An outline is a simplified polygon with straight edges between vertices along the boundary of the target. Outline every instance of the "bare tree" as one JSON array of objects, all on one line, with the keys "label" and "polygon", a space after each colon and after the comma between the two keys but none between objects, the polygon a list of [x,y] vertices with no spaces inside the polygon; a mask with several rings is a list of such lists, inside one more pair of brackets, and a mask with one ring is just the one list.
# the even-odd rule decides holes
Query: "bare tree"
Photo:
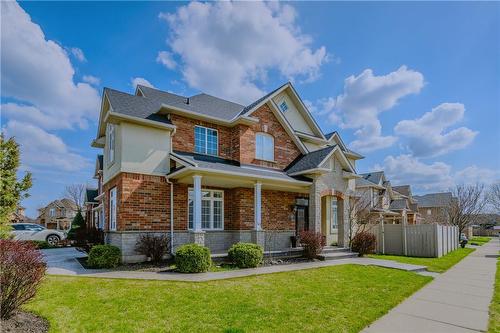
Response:
[{"label": "bare tree", "polygon": [[349,228],[348,232],[349,240],[349,245],[350,245],[354,237],[359,233],[370,230],[373,226],[374,220],[371,215],[371,203],[366,196],[350,196],[349,199],[349,203],[346,210],[348,215],[349,223]]},{"label": "bare tree", "polygon": [[69,199],[75,202],[77,209],[81,211],[83,207],[85,198],[84,199],[86,185],[82,184],[72,184],[65,187],[64,196]]},{"label": "bare tree", "polygon": [[500,213],[500,183],[495,183],[490,186],[487,195],[487,200],[490,205],[496,213]]},{"label": "bare tree", "polygon": [[464,229],[472,224],[479,213],[481,213],[486,203],[483,193],[484,191],[484,184],[467,185],[463,185],[458,185],[452,190],[453,196],[452,200],[447,209],[450,224],[457,226],[459,230],[459,236],[463,231]]}]

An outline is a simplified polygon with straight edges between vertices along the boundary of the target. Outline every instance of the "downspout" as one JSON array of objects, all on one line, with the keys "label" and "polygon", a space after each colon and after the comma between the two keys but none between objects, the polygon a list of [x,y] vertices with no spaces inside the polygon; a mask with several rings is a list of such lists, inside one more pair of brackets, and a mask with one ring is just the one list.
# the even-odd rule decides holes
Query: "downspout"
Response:
[{"label": "downspout", "polygon": [[173,249],[174,247],[174,235],[173,220],[174,222],[173,213],[174,212],[173,205],[173,192],[174,194],[173,187],[173,183],[169,180],[167,176],[165,178],[167,183],[170,184],[170,244],[170,254],[173,255],[174,253]]}]

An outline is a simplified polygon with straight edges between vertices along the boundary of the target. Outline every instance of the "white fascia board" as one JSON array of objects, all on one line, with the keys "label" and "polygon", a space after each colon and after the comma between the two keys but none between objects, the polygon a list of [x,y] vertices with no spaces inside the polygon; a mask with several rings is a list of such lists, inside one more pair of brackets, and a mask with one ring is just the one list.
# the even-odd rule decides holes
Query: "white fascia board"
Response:
[{"label": "white fascia board", "polygon": [[300,106],[301,106],[303,112],[300,112],[304,115],[309,119],[310,125],[312,124],[312,125],[315,129],[322,139],[326,140],[326,139],[322,131],[312,115],[308,110],[307,108],[291,83],[288,86],[298,101]]},{"label": "white fascia board", "polygon": [[297,176],[307,174],[320,174],[329,172],[332,170],[325,168],[312,168],[314,169],[309,169],[289,174],[289,176]]},{"label": "white fascia board", "polygon": [[96,139],[96,140],[101,137],[105,136],[105,125],[104,127],[105,120],[107,116],[107,113],[104,113],[104,104],[105,100],[107,100],[109,105],[109,111],[113,110],[112,109],[112,106],[107,95],[106,90],[104,90],[104,92],[101,98],[101,104],[99,117],[97,134]]},{"label": "white fascia board", "polygon": [[169,124],[151,120],[145,119],[140,118],[110,111],[109,111],[105,120],[107,122],[112,119],[128,121],[130,122],[148,126],[162,129],[170,131],[172,131],[174,134],[176,130],[176,126],[174,125]]},{"label": "white fascia board", "polygon": [[343,171],[343,178],[351,179],[362,178],[361,176],[355,173]]},{"label": "white fascia board", "polygon": [[[290,83],[288,83],[284,85],[279,89],[269,96],[263,100],[246,112],[243,116],[248,116],[251,114],[263,105],[276,96],[280,93],[290,85]],[[237,116],[235,119],[238,117],[240,117],[241,116]]]},{"label": "white fascia board", "polygon": [[174,152],[171,152],[170,154],[170,158],[171,158],[175,161],[187,167],[191,166],[196,167],[197,167],[197,164],[188,160],[185,159]]},{"label": "white fascia board", "polygon": [[237,117],[232,119],[228,121],[228,120],[217,117],[202,114],[181,108],[163,103],[162,103],[160,108],[168,110],[172,113],[191,118],[199,119],[203,120],[217,124],[228,126],[233,126],[240,123],[250,125],[258,122],[259,120],[255,118],[246,116]]},{"label": "white fascia board", "polygon": [[295,131],[295,132],[298,137],[310,142],[321,144],[327,144],[328,142],[328,141],[315,136],[313,136],[309,134],[297,131]]},{"label": "white fascia board", "polygon": [[220,175],[239,176],[245,178],[259,179],[266,180],[270,180],[279,182],[290,183],[299,185],[310,186],[311,182],[302,181],[298,180],[287,180],[280,178],[269,176],[261,176],[253,175],[246,173],[242,172],[226,171],[216,170],[207,168],[191,167],[186,167],[166,176],[169,179],[179,175],[190,171],[193,172],[205,172],[207,173]]}]

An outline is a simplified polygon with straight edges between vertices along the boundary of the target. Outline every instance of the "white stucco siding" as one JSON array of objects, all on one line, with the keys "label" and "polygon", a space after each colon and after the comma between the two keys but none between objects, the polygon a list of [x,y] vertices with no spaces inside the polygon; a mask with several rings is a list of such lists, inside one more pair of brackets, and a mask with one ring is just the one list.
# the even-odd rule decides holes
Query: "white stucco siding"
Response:
[{"label": "white stucco siding", "polygon": [[287,111],[283,113],[285,117],[290,124],[294,130],[313,135],[316,136],[302,115],[298,110],[296,105],[292,101],[286,92],[284,92],[273,98],[274,101],[279,107],[283,100],[287,103],[288,109]]},{"label": "white stucco siding", "polygon": [[170,143],[170,131],[124,122],[121,125],[121,140],[122,144],[121,151],[121,171],[154,175],[165,175],[169,169],[169,154],[171,150]]},{"label": "white stucco siding", "polygon": [[108,134],[106,131],[106,135],[105,146],[103,152],[103,182],[105,183],[114,177],[121,169],[121,161],[122,153],[121,149],[122,145],[121,134],[121,126],[117,124],[114,125],[115,139],[115,151],[114,156],[115,154],[114,161],[111,163],[109,160],[109,155],[108,153],[109,149]]},{"label": "white stucco siding", "polygon": [[306,147],[309,152],[312,152],[320,149],[325,147],[324,145],[320,145],[308,142],[304,140],[302,140],[302,141]]}]

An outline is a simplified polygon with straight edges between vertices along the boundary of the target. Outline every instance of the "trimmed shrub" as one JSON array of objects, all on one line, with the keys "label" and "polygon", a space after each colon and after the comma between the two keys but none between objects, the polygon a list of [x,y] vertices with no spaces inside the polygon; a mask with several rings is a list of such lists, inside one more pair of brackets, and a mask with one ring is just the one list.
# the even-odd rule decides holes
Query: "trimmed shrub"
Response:
[{"label": "trimmed shrub", "polygon": [[206,272],[210,268],[211,264],[210,250],[206,247],[195,244],[185,244],[178,248],[175,254],[175,260],[176,266],[178,271],[185,273],[195,273]]},{"label": "trimmed shrub", "polygon": [[320,254],[323,249],[325,245],[325,238],[322,234],[318,232],[306,231],[302,231],[300,234],[300,242],[304,249],[304,256],[310,259],[314,259]]},{"label": "trimmed shrub", "polygon": [[366,254],[374,253],[376,248],[376,236],[371,233],[365,231],[357,234],[353,237],[351,244],[351,250],[358,253],[360,257]]},{"label": "trimmed shrub", "polygon": [[170,248],[170,238],[163,234],[159,235],[149,234],[150,233],[140,235],[135,248],[136,252],[142,254],[151,259],[152,263],[159,263]]},{"label": "trimmed shrub", "polygon": [[85,221],[82,214],[80,210],[79,209],[77,213],[75,216],[72,221],[71,228],[68,232],[67,239],[76,241],[76,244],[80,246],[84,246],[86,242],[87,234],[87,229]]},{"label": "trimmed shrub", "polygon": [[41,253],[35,247],[32,243],[12,240],[0,240],[0,318],[4,320],[8,319],[22,305],[35,296],[37,289],[45,272],[46,266]]},{"label": "trimmed shrub", "polygon": [[93,268],[113,268],[118,266],[121,262],[121,252],[119,248],[115,246],[111,245],[96,245],[90,250],[87,262],[88,265]]},{"label": "trimmed shrub", "polygon": [[239,243],[232,245],[228,252],[229,258],[237,267],[242,268],[253,268],[258,266],[262,262],[263,256],[263,251],[262,247],[256,244],[250,243]]}]

